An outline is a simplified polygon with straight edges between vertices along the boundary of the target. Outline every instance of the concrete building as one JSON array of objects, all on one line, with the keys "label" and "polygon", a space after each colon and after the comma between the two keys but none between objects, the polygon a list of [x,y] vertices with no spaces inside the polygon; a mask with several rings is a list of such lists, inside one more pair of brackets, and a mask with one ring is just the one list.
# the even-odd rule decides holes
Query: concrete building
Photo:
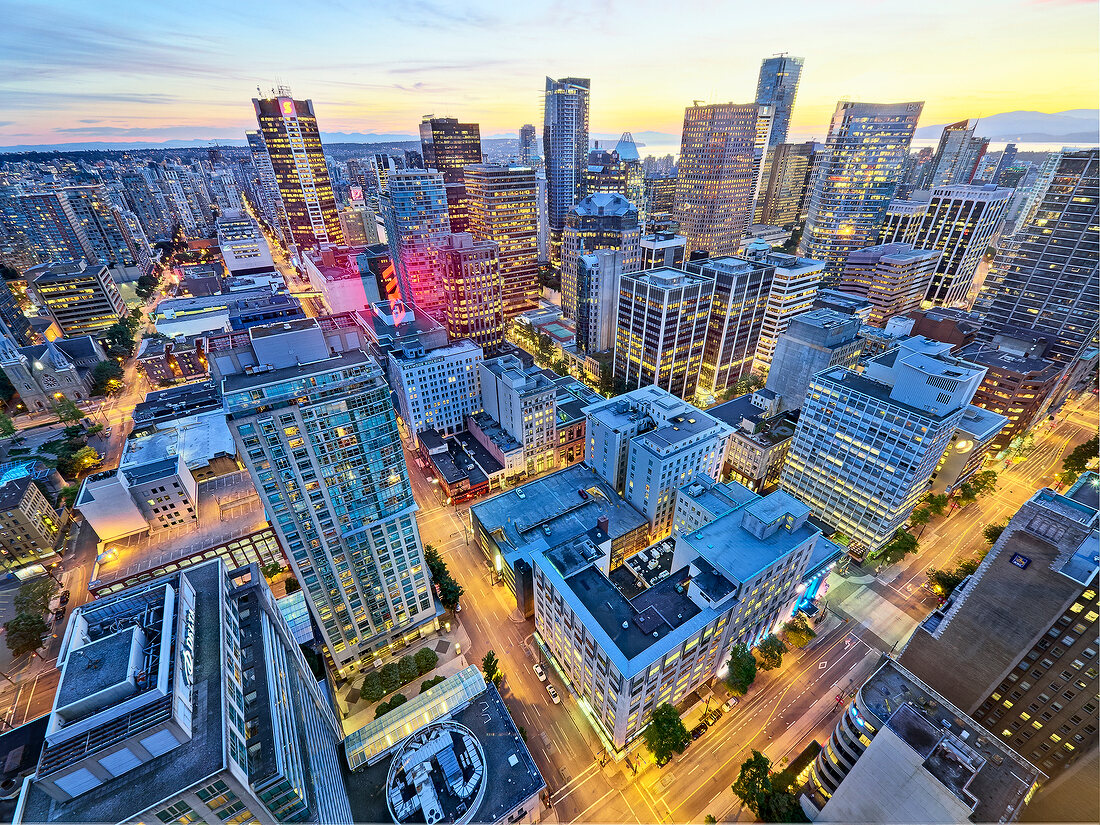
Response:
[{"label": "concrete building", "polygon": [[689,253],[702,252],[712,257],[736,254],[742,238],[753,221],[758,184],[772,126],[773,110],[769,105],[727,103],[690,106],[685,112],[677,174],[674,214],[687,241]]},{"label": "concrete building", "polygon": [[17,476],[9,480],[5,477],[0,485],[0,565],[7,573],[54,555],[59,530],[64,521],[30,475],[12,474]]},{"label": "concrete building", "polygon": [[869,361],[861,374],[838,365],[812,376],[780,486],[810,506],[816,516],[849,538],[858,551],[877,552],[905,522],[919,499],[927,492],[929,481],[986,371],[948,355],[948,346],[916,337],[902,341],[899,347]]},{"label": "concrete building", "polygon": [[536,306],[541,292],[538,279],[538,203],[535,170],[526,166],[505,166],[479,163],[465,167],[464,172],[470,232],[476,239],[496,243],[498,250],[505,316],[509,319]]},{"label": "concrete building", "polygon": [[708,413],[732,428],[721,476],[744,486],[756,493],[765,494],[777,489],[788,451],[797,427],[798,410],[777,412],[777,399],[768,389],[761,389],[710,408]]},{"label": "concrete building", "polygon": [[326,309],[332,314],[363,311],[380,300],[379,284],[375,274],[365,267],[362,262],[363,247],[338,247],[326,245],[319,250],[307,252],[300,257],[301,263],[311,287],[319,293]]},{"label": "concrete building", "polygon": [[468,203],[464,172],[465,166],[482,163],[483,159],[479,126],[475,123],[461,123],[455,118],[425,116],[419,126],[424,165],[425,169],[438,172],[442,175],[447,197],[447,209],[453,233],[467,232],[469,228]]},{"label": "concrete building", "polygon": [[813,309],[828,309],[858,318],[862,324],[866,325],[872,309],[871,305],[865,298],[831,289],[822,288],[818,293],[813,302]]},{"label": "concrete building", "polygon": [[399,413],[411,439],[424,429],[432,429],[447,437],[465,429],[467,416],[481,409],[480,366],[483,359],[483,349],[470,339],[460,339],[448,345],[431,350],[411,349],[395,349],[389,352],[389,366],[387,372],[391,379]]},{"label": "concrete building", "polygon": [[937,495],[954,493],[973,475],[984,468],[993,451],[995,440],[1009,422],[1005,416],[973,404],[967,407],[931,478],[930,492]]},{"label": "concrete building", "polygon": [[401,298],[404,302],[413,304],[421,311],[442,322],[445,317],[446,305],[438,256],[438,248],[451,233],[445,184],[442,174],[418,169],[396,171],[389,175],[386,191],[379,197],[386,233]]},{"label": "concrete building", "polygon": [[484,349],[492,351],[499,349],[504,344],[504,322],[502,281],[498,246],[493,241],[475,240],[470,233],[455,233],[441,242],[438,252],[445,303],[445,325],[450,339],[468,338]]},{"label": "concrete building", "polygon": [[826,286],[832,286],[850,252],[875,244],[887,209],[901,180],[914,131],[924,102],[881,104],[840,101],[837,106],[820,159],[816,161],[807,209],[808,215],[799,248],[800,256],[826,262]]},{"label": "concrete building", "polygon": [[37,770],[22,789],[13,821],[31,823],[53,821],[111,822],[178,821],[217,823],[231,820],[273,823],[292,821],[351,823],[352,817],[339,766],[340,727],[256,565],[231,573],[216,559],[73,609],[58,657],[61,676]]},{"label": "concrete building", "polygon": [[61,338],[32,346],[16,347],[7,337],[0,337],[0,367],[17,392],[26,411],[49,411],[61,396],[73,401],[81,401],[92,397],[91,373],[96,364],[108,358],[103,349],[91,335],[72,338]]},{"label": "concrete building", "polygon": [[556,467],[556,448],[558,441],[556,425],[556,409],[557,387],[537,368],[525,368],[519,359],[511,354],[481,362],[478,366],[480,377],[482,410],[522,447],[522,457],[528,476]]},{"label": "concrete building", "polygon": [[49,263],[30,268],[26,273],[30,289],[66,337],[100,333],[121,319],[126,313],[125,304],[106,266],[99,264],[88,265],[84,260],[71,263]]},{"label": "concrete building", "polygon": [[328,326],[310,319],[248,330],[248,339],[239,346],[209,353],[212,374],[219,380],[233,438],[304,591],[337,671],[344,674],[357,670],[369,657],[382,655],[391,645],[416,639],[433,626],[436,614],[414,514],[416,510],[389,393],[380,367],[362,348],[364,343],[356,327]]},{"label": "concrete building", "polygon": [[953,352],[974,342],[981,325],[981,319],[979,315],[955,308],[941,307],[934,307],[926,310],[915,311],[908,313],[908,318],[912,323],[909,334],[928,338],[950,344]]},{"label": "concrete building", "polygon": [[562,309],[566,317],[577,318],[582,297],[578,288],[578,258],[601,249],[620,250],[623,272],[632,273],[641,269],[640,228],[637,208],[622,195],[601,193],[587,195],[576,203],[566,216],[562,242],[561,277]]},{"label": "concrete building", "polygon": [[1097,489],[1097,474],[1087,473],[1063,495],[1042,488],[1018,510],[973,575],[959,585],[944,604],[926,618],[900,652],[899,661],[990,730],[999,741],[1015,749],[1053,777],[1097,748]]},{"label": "concrete building", "polygon": [[253,99],[258,124],[277,185],[290,236],[287,240],[300,249],[316,247],[323,243],[342,245],[344,241],[312,101],[292,99],[288,89],[280,88],[278,96],[270,99]]},{"label": "concrete building", "polygon": [[352,206],[339,209],[338,213],[341,229],[346,244],[351,247],[372,245],[379,243],[377,214],[373,211],[363,206]]},{"label": "concrete building", "polygon": [[1047,777],[938,692],[898,664],[888,659],[857,691],[812,767],[810,783],[802,800],[803,808],[815,822],[916,822],[939,823],[1015,821],[1037,785]]},{"label": "concrete building", "polygon": [[858,318],[827,309],[816,309],[793,318],[778,339],[765,388],[777,395],[779,412],[801,409],[813,376],[823,370],[836,366],[853,369],[858,361],[861,349],[861,339],[857,336],[861,325]]},{"label": "concrete building", "polygon": [[715,275],[691,273],[686,271],[662,267],[638,273],[622,274],[620,278],[616,338],[613,362],[613,377],[628,390],[653,384],[681,398],[693,398],[696,392],[715,290]]},{"label": "concrete building", "polygon": [[851,252],[844,263],[837,286],[839,290],[866,299],[872,306],[869,323],[874,326],[884,327],[890,318],[919,309],[928,289],[941,256],[939,251],[915,248],[908,244],[891,243],[868,247]]},{"label": "concrete building", "polygon": [[216,229],[218,244],[226,270],[232,276],[246,276],[267,273],[275,273],[276,269],[269,247],[256,221],[244,211],[227,209],[222,212],[216,222]]},{"label": "concrete building", "polygon": [[640,239],[641,262],[640,269],[646,270],[664,267],[681,270],[686,259],[686,250],[687,240],[684,236],[667,231],[644,234]]},{"label": "concrete building", "polygon": [[568,212],[583,194],[583,182],[589,148],[589,113],[591,81],[585,78],[562,78],[558,80],[546,77],[544,102],[543,153],[546,181],[546,206],[549,237],[549,259],[552,264],[561,265],[561,240]]},{"label": "concrete building", "polygon": [[576,274],[572,288],[576,293],[573,305],[577,347],[583,353],[596,353],[611,351],[615,345],[618,295],[620,280],[624,270],[625,261],[623,251],[618,249],[599,249],[594,252],[581,255],[574,263]]}]

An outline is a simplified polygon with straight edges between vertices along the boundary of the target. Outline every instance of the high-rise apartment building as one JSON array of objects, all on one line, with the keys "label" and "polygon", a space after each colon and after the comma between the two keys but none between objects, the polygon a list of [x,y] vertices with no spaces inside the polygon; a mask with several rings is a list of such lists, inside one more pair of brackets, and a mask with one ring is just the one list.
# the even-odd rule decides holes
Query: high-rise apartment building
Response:
[{"label": "high-rise apartment building", "polygon": [[412,303],[421,311],[442,322],[445,318],[446,304],[442,286],[442,276],[437,249],[450,234],[451,230],[448,214],[446,190],[441,173],[412,169],[389,173],[385,192],[379,198],[390,251],[402,300]]},{"label": "high-rise apartment building", "polygon": [[120,176],[123,196],[128,207],[137,217],[147,237],[154,241],[166,241],[171,239],[174,227],[172,213],[164,195],[155,184],[155,178],[147,167],[123,172]]},{"label": "high-rise apartment building", "polygon": [[1062,364],[1068,363],[1083,346],[1095,345],[1100,297],[1097,260],[1100,255],[1100,240],[1095,229],[1100,221],[1100,200],[1097,196],[1100,167],[1100,149],[1059,152],[1046,188],[1036,198],[1036,205],[1016,233],[1001,244],[974,308],[986,321],[978,337],[986,342],[1008,327],[1029,329],[1055,340],[1047,355]]},{"label": "high-rise apartment building", "polygon": [[486,350],[495,350],[504,343],[504,322],[502,286],[498,246],[493,241],[477,240],[469,233],[454,233],[441,242],[438,250],[445,304],[445,326],[451,340],[467,338]]},{"label": "high-rise apartment building", "polygon": [[30,474],[5,482],[0,488],[0,568],[9,573],[33,563],[38,563],[54,554],[60,528],[63,524],[63,518],[46,498]]},{"label": "high-rise apartment building", "polygon": [[676,188],[674,214],[688,243],[689,252],[705,252],[712,256],[735,254],[753,219],[758,184],[772,123],[771,108],[753,103],[740,105],[729,103],[687,107],[685,112]]},{"label": "high-rise apartment building", "polygon": [[967,185],[971,183],[978,164],[988,148],[988,139],[975,137],[977,120],[964,120],[944,127],[934,158],[932,171],[928,182],[929,186]]},{"label": "high-rise apartment building", "polygon": [[258,124],[277,184],[290,235],[287,240],[302,249],[316,247],[323,243],[342,245],[344,242],[312,100],[294,100],[286,89],[280,89],[279,96],[268,99],[253,99]]},{"label": "high-rise apartment building", "polygon": [[598,249],[594,252],[581,255],[576,261],[575,300],[574,304],[577,347],[583,352],[590,353],[605,352],[614,348],[619,282],[624,269],[624,253],[617,249]]},{"label": "high-rise apartment building", "polygon": [[781,480],[781,487],[811,507],[815,515],[851,540],[850,550],[874,552],[884,545],[906,521],[919,500],[927,491],[929,481],[986,371],[948,355],[949,346],[916,337],[902,341],[900,347],[870,360],[862,374],[837,365],[812,376]]},{"label": "high-rise apartment building", "polygon": [[614,379],[628,390],[652,384],[681,398],[691,398],[695,395],[715,290],[715,274],[701,274],[661,267],[643,272],[623,273],[620,277],[613,369]]},{"label": "high-rise apartment building", "polygon": [[557,466],[556,448],[558,443],[556,413],[557,387],[538,369],[524,369],[522,362],[512,354],[480,362],[479,367],[483,411],[508,434],[522,451],[522,461],[529,476]]},{"label": "high-rise apartment building", "polygon": [[774,251],[765,241],[751,243],[742,257],[774,267],[773,274],[752,368],[758,375],[767,376],[778,339],[786,330],[792,319],[812,309],[814,299],[817,295],[824,263]]},{"label": "high-rise apartment building", "polygon": [[467,193],[464,176],[464,167],[473,164],[480,164],[483,160],[479,126],[475,123],[460,123],[454,118],[425,117],[420,124],[420,135],[423,154],[424,168],[438,172],[442,175],[447,194],[448,212],[453,232],[466,232],[469,226]]},{"label": "high-rise apartment building", "polygon": [[274,167],[262,131],[247,131],[246,137],[257,178],[256,190],[259,202],[259,209],[265,221],[287,243],[293,242]]},{"label": "high-rise apartment building", "polygon": [[557,266],[561,259],[561,238],[568,212],[583,194],[584,173],[587,165],[589,130],[590,79],[581,78],[564,78],[557,80],[546,77],[544,104],[543,151],[547,185],[547,209],[550,261]]},{"label": "high-rise apartment building", "polygon": [[777,412],[795,411],[802,407],[812,376],[835,365],[854,370],[859,358],[862,340],[859,336],[861,322],[858,317],[827,309],[813,309],[791,319],[783,333],[778,336],[765,388],[777,396]]},{"label": "high-rise apartment building", "polygon": [[583,197],[568,213],[562,238],[561,261],[561,287],[563,312],[569,317],[576,318],[579,298],[577,274],[579,256],[601,249],[613,249],[622,252],[622,272],[634,272],[641,268],[640,238],[641,234],[637,208],[621,194],[600,193]]},{"label": "high-rise apartment building", "polygon": [[1001,180],[1002,175],[1015,163],[1018,151],[1016,143],[1008,143],[1002,152],[995,172],[993,178],[989,182],[997,186],[1002,185]]},{"label": "high-rise apartment building", "polygon": [[111,201],[105,187],[101,184],[66,187],[63,191],[78,231],[83,235],[92,253],[89,263],[100,262],[112,267],[135,266],[139,250],[131,248],[131,240],[126,232],[120,212]]},{"label": "high-rise apartment building", "polygon": [[769,148],[786,143],[792,114],[803,65],[803,58],[791,57],[784,53],[767,58],[762,61],[757,85],[756,102],[759,106],[772,106],[772,120],[771,133],[768,142]]},{"label": "high-rise apartment building", "polygon": [[880,234],[880,243],[909,243],[918,248],[940,251],[941,256],[923,299],[935,305],[954,306],[965,304],[979,263],[992,243],[1003,220],[1013,190],[989,185],[936,186],[929,192],[926,200],[894,201],[889,207],[886,221]]},{"label": "high-rise apartment building", "polygon": [[229,424],[237,447],[298,578],[337,671],[344,674],[358,670],[371,655],[379,655],[394,641],[414,637],[434,621],[435,609],[414,513],[416,509],[387,385],[377,362],[363,351],[355,331],[308,319],[248,329],[247,340],[229,350],[208,352],[212,372],[220,381]]},{"label": "high-rise apartment building", "polygon": [[911,244],[888,243],[853,251],[847,257],[839,277],[838,290],[864,298],[872,305],[869,324],[883,328],[890,318],[920,309],[942,253],[935,250],[915,248]]},{"label": "high-rise apartment building", "polygon": [[666,175],[661,177],[653,177],[647,176],[644,182],[646,209],[646,228],[652,232],[655,221],[667,222],[671,220],[675,207],[677,180],[676,175]]},{"label": "high-rise apartment building", "polygon": [[534,124],[524,124],[519,131],[519,148],[518,159],[520,164],[524,166],[529,166],[538,153],[535,151],[536,141],[536,132]]},{"label": "high-rise apartment building", "polygon": [[6,280],[0,280],[0,333],[7,337],[15,347],[22,347],[29,346],[34,342],[34,338],[29,321],[23,312],[16,294],[11,285]]},{"label": "high-rise apartment building", "polygon": [[776,267],[763,254],[756,258],[726,257],[705,259],[687,263],[686,268],[714,279],[715,284],[705,343],[696,392],[697,396],[708,400],[718,395],[751,373],[765,320]]},{"label": "high-rise apartment building", "polygon": [[75,607],[62,640],[58,662],[61,675],[36,771],[22,787],[15,822],[251,822],[267,825],[284,822],[352,823],[352,814],[340,767],[342,730],[257,565],[228,571],[223,560],[214,559]]},{"label": "high-rise apartment building", "polygon": [[529,167],[476,164],[465,167],[464,172],[470,233],[479,240],[497,244],[500,266],[504,314],[507,319],[536,307],[541,292],[538,279],[538,204],[535,171]]},{"label": "high-rise apartment building", "polygon": [[1064,495],[1042,488],[1020,507],[978,567],[917,629],[901,650],[898,661],[986,727],[1003,745],[1012,747],[1052,777],[1096,750],[1097,744],[1097,517],[1097,474],[1087,472]]},{"label": "high-rise apartment building", "polygon": [[769,148],[762,174],[753,223],[762,225],[788,227],[798,223],[804,210],[812,172],[815,154],[815,145],[812,141],[799,144],[780,143]]},{"label": "high-rise apartment building", "polygon": [[31,289],[66,337],[100,333],[121,319],[126,313],[125,304],[114,281],[105,265],[98,263],[89,266],[83,259],[75,263],[59,263],[43,264],[27,270],[27,279]]},{"label": "high-rise apartment building", "polygon": [[850,251],[870,246],[877,241],[887,208],[901,180],[914,131],[923,106],[922,102],[881,104],[840,101],[833,116],[827,141],[817,160],[807,206],[807,220],[798,251],[801,256],[826,262],[826,272],[832,286]]},{"label": "high-rise apartment building", "polygon": [[27,192],[15,199],[17,226],[31,245],[40,260],[45,262],[78,263],[83,259],[92,264],[99,262],[99,257],[82,229],[70,203],[64,192],[60,190]]}]

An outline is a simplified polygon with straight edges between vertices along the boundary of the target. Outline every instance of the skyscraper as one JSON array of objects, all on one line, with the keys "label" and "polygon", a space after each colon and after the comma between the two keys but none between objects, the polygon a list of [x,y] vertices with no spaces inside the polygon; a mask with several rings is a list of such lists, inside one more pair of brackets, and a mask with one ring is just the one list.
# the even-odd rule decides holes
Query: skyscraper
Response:
[{"label": "skyscraper", "polygon": [[444,321],[446,304],[442,288],[442,277],[437,255],[437,248],[450,233],[446,191],[441,173],[422,170],[403,170],[389,173],[385,192],[379,198],[392,259],[402,300],[413,303],[420,310],[439,321]]},{"label": "skyscraper", "polygon": [[469,233],[455,233],[442,241],[439,250],[443,290],[446,302],[445,323],[449,339],[453,340],[468,338],[484,349],[492,350],[502,346],[504,339],[504,322],[502,288],[498,246],[493,241],[477,240]]},{"label": "skyscraper", "polygon": [[841,273],[838,290],[864,298],[872,305],[869,324],[883,328],[889,319],[919,309],[941,255],[938,251],[916,248],[909,244],[888,243],[854,251],[848,255]]},{"label": "skyscraper", "polygon": [[468,215],[467,194],[464,176],[464,167],[471,164],[479,164],[483,161],[479,126],[475,123],[460,123],[454,118],[424,117],[420,125],[420,131],[424,168],[441,173],[446,188],[448,212],[453,233],[468,231]]},{"label": "skyscraper", "polygon": [[569,318],[577,318],[578,289],[577,284],[578,259],[583,255],[601,249],[613,249],[622,251],[622,272],[633,272],[641,269],[640,230],[637,210],[623,195],[602,193],[583,197],[567,214],[562,243],[561,278],[562,310]]},{"label": "skyscraper", "polygon": [[977,120],[964,120],[944,127],[935,155],[929,185],[934,186],[969,184],[973,178],[977,166],[988,146],[988,139],[975,137]]},{"label": "skyscraper", "polygon": [[535,156],[536,136],[535,126],[532,124],[524,124],[519,131],[519,148],[518,159],[520,164],[526,166],[531,165],[533,157]]},{"label": "skyscraper", "polygon": [[378,365],[344,329],[325,328],[324,320],[305,319],[248,330],[248,340],[228,350],[208,352],[212,372],[219,381],[234,440],[303,589],[337,671],[344,675],[355,671],[373,654],[380,654],[391,643],[432,622],[436,614],[414,514],[416,510],[388,386]]},{"label": "skyscraper", "polygon": [[321,243],[344,244],[312,100],[294,100],[287,89],[280,89],[277,97],[269,99],[253,99],[257,120],[277,183],[292,242],[301,249],[317,247]]},{"label": "skyscraper", "polygon": [[603,352],[613,348],[615,341],[615,328],[619,281],[623,272],[623,251],[605,247],[586,254],[580,254],[574,264],[576,273],[574,286],[575,298],[573,309],[576,329],[577,348],[583,352]]},{"label": "skyscraper", "polygon": [[258,180],[257,193],[259,197],[259,207],[265,221],[288,243],[292,242],[290,228],[282,201],[277,177],[264,138],[263,131],[248,131],[246,137]]},{"label": "skyscraper", "polygon": [[771,124],[771,109],[754,103],[741,105],[729,103],[689,106],[685,112],[677,179],[674,214],[680,225],[680,232],[687,238],[689,252],[702,251],[714,256],[735,254],[753,218],[757,187]]},{"label": "skyscraper", "polygon": [[773,120],[768,146],[772,147],[786,143],[792,114],[803,65],[803,58],[791,57],[784,53],[763,59],[760,69],[756,97],[757,105],[772,107]]},{"label": "skyscraper", "polygon": [[21,228],[40,259],[46,262],[64,262],[76,264],[85,259],[89,264],[99,263],[99,257],[82,228],[65,193],[59,190],[28,192],[16,199],[18,220]]},{"label": "skyscraper", "polygon": [[1055,340],[1046,356],[1066,365],[1081,348],[1096,340],[1100,300],[1097,263],[1100,250],[1096,229],[1100,212],[1100,200],[1097,196],[1100,149],[1060,152],[1045,189],[1036,195],[1036,203],[1021,228],[1001,245],[974,308],[985,317],[979,340],[989,341],[1007,327],[1030,329]]},{"label": "skyscraper", "polygon": [[783,143],[770,147],[762,175],[753,223],[790,228],[800,220],[805,204],[810,182],[816,146],[812,141],[800,144]]},{"label": "skyscraper", "polygon": [[474,164],[464,169],[469,216],[469,231],[476,239],[494,242],[498,246],[505,318],[510,318],[537,306],[540,290],[538,279],[538,244],[537,187],[534,169],[523,166],[505,166],[489,164]]},{"label": "skyscraper", "polygon": [[557,80],[546,77],[544,108],[543,148],[547,184],[547,212],[550,237],[550,262],[556,265],[561,261],[561,237],[568,211],[582,194],[583,180],[588,156],[590,80],[583,78],[564,78]]},{"label": "skyscraper", "polygon": [[916,124],[923,106],[922,102],[881,104],[841,101],[837,106],[820,160],[816,162],[808,208],[808,216],[799,249],[799,255],[825,262],[828,280],[834,283],[848,252],[875,244],[887,209],[901,179]]},{"label": "skyscraper", "polygon": [[756,241],[748,247],[743,257],[773,267],[774,271],[766,301],[766,308],[762,321],[752,369],[759,375],[767,375],[770,367],[778,339],[785,331],[793,318],[809,311],[817,294],[824,263],[774,251],[766,242]]},{"label": "skyscraper", "polygon": [[986,371],[948,355],[949,346],[920,338],[904,339],[898,348],[870,360],[862,374],[837,365],[812,376],[781,479],[781,487],[811,507],[815,515],[851,540],[850,552],[875,551],[882,547],[906,521],[919,500],[927,491],[929,481]]}]

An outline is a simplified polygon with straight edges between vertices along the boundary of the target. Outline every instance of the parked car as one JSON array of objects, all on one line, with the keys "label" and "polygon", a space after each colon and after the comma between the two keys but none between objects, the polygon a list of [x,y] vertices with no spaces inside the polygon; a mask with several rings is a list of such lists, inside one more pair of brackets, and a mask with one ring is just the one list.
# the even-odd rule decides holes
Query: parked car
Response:
[{"label": "parked car", "polygon": [[547,687],[547,691],[551,699],[554,704],[560,704],[561,700],[557,692],[553,686],[548,684]]},{"label": "parked car", "polygon": [[546,674],[544,670],[541,665],[537,663],[533,665],[533,670],[540,681],[545,682],[547,678]]},{"label": "parked car", "polygon": [[59,607],[53,614],[53,620],[56,622],[63,620],[65,615],[66,609],[63,607]]},{"label": "parked car", "polygon": [[716,709],[707,713],[703,720],[708,727],[714,725],[719,720],[722,715],[722,710]]},{"label": "parked car", "polygon": [[691,736],[692,740],[696,740],[700,737],[705,733],[707,729],[707,725],[705,723],[701,723],[691,730]]},{"label": "parked car", "polygon": [[722,706],[722,710],[727,713],[730,710],[738,703],[738,699],[735,697],[730,697]]},{"label": "parked car", "polygon": [[63,606],[67,605],[70,600],[71,596],[71,591],[67,589],[62,591],[59,597],[59,604]]}]

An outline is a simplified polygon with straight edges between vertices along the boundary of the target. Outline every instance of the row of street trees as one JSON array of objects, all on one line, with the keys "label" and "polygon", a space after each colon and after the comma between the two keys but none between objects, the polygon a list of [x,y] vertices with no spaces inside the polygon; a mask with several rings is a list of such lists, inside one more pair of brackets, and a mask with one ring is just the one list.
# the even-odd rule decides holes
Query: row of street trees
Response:
[{"label": "row of street trees", "polygon": [[49,608],[49,604],[59,586],[52,577],[40,577],[22,584],[14,599],[15,616],[4,624],[5,643],[14,657],[29,653],[34,653],[43,645],[50,630],[44,617]]}]

